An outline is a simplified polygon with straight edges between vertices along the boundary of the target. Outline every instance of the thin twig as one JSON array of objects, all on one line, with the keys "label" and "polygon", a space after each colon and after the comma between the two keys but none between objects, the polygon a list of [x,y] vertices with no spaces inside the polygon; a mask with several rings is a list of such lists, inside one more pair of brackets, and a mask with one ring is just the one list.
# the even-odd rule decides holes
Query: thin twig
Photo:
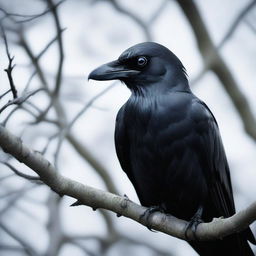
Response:
[{"label": "thin twig", "polygon": [[20,107],[19,106],[15,106],[17,107],[13,108],[4,120],[1,124],[4,126],[6,126],[7,123],[13,115],[17,110],[20,110]]},{"label": "thin twig", "polygon": [[244,21],[249,28],[251,29],[254,34],[256,34],[256,27],[252,25],[250,21],[247,19],[244,20]]},{"label": "thin twig", "polygon": [[107,2],[111,3],[114,8],[119,12],[125,15],[130,18],[141,28],[144,33],[147,42],[148,41],[152,41],[152,36],[147,24],[139,17],[134,14],[121,6],[116,0],[110,0]]},{"label": "thin twig", "polygon": [[13,90],[10,89],[8,90],[3,94],[0,96],[0,100],[10,92]]},{"label": "thin twig", "polygon": [[61,147],[62,144],[67,134],[68,134],[72,127],[76,122],[89,108],[95,101],[111,89],[118,83],[114,82],[108,87],[100,92],[100,93],[96,95],[90,100],[85,105],[78,113],[68,125],[59,133],[59,137],[55,154],[55,166],[57,166],[57,163],[59,154]]},{"label": "thin twig", "polygon": [[33,176],[25,174],[16,169],[16,168],[7,162],[1,161],[0,162],[0,163],[4,164],[6,166],[17,175],[20,177],[24,178],[31,181],[35,182],[39,184],[43,184],[42,183],[40,179],[41,178],[37,176]]},{"label": "thin twig", "polygon": [[232,34],[233,34],[237,27],[247,14],[252,10],[256,3],[256,0],[252,0],[240,13],[233,22],[225,35],[221,41],[218,46],[218,49],[222,48],[223,46],[228,40]]},{"label": "thin twig", "polygon": [[[33,120],[33,124],[37,124],[41,122],[42,121],[46,121],[46,116],[49,111],[53,105],[53,101],[51,100],[47,107],[46,106],[45,110],[41,111],[34,121]],[[49,95],[49,92],[48,93]]]},{"label": "thin twig", "polygon": [[61,32],[58,32],[56,36],[50,41],[49,41],[42,51],[37,55],[37,59],[39,60],[50,47],[59,37],[59,33],[61,33],[65,31],[67,29],[65,28],[64,28],[59,31]]},{"label": "thin twig", "polygon": [[39,254],[35,249],[31,247],[31,245],[26,242],[23,238],[19,236],[4,224],[2,223],[4,222],[0,222],[0,228],[3,230],[14,239],[22,246],[27,253],[28,255],[33,256],[39,256]]},{"label": "thin twig", "polygon": [[97,256],[100,255],[94,252],[95,251],[90,250],[87,248],[81,243],[80,242],[73,239],[69,239],[69,240],[64,242],[69,243],[73,245],[78,247],[80,250],[84,251],[85,255],[93,256]]},{"label": "thin twig", "polygon": [[47,80],[44,74],[37,57],[34,54],[31,48],[24,35],[22,27],[21,27],[19,31],[19,43],[24,49],[31,61],[41,82],[43,86],[47,91],[48,92],[49,90]]},{"label": "thin twig", "polygon": [[25,248],[18,246],[11,245],[5,244],[0,244],[0,251],[16,251],[20,252],[23,251],[24,253],[25,249]]},{"label": "thin twig", "polygon": [[14,83],[12,75],[13,68],[16,66],[12,64],[14,57],[11,57],[9,50],[9,48],[7,38],[3,27],[1,24],[1,28],[3,36],[6,52],[8,59],[9,63],[7,68],[4,70],[7,74],[11,90],[13,95],[13,99],[16,99],[18,95],[17,94],[17,90]]},{"label": "thin twig", "polygon": [[32,96],[39,92],[45,90],[41,88],[39,89],[38,89],[34,91],[28,93],[24,93],[21,97],[16,98],[10,101],[6,104],[0,109],[0,113],[2,113],[5,109],[11,105],[21,105],[23,103]]},{"label": "thin twig", "polygon": [[15,176],[15,174],[10,174],[0,177],[0,182],[4,181],[4,180]]},{"label": "thin twig", "polygon": [[32,80],[36,74],[36,71],[34,71],[30,76],[28,80],[24,89],[24,91],[27,91],[28,90],[30,85],[32,81]]},{"label": "thin twig", "polygon": [[[22,20],[17,20],[13,19],[14,22],[18,23],[22,23],[29,22],[35,19],[39,18],[43,16],[52,10],[50,9],[52,8],[48,8],[44,11],[38,14],[30,15],[14,13],[10,13],[5,10],[5,9],[0,7],[0,11],[4,13],[5,15],[5,17],[10,17],[15,18],[13,17],[22,18],[26,18]],[[54,6],[57,7],[65,1],[66,0],[62,0],[55,4]]]},{"label": "thin twig", "polygon": [[136,238],[135,240],[134,238],[123,235],[120,234],[119,240],[123,241],[121,242],[129,243],[133,245],[142,246],[151,250],[156,254],[154,255],[161,256],[169,256],[173,255],[173,254],[167,251],[163,251],[165,250],[155,248],[151,243],[144,240],[139,240]]},{"label": "thin twig", "polygon": [[23,188],[21,188],[7,192],[7,193],[0,195],[0,199],[3,199],[4,198],[16,196],[18,194],[23,194],[32,189],[39,187],[43,183],[39,184],[31,183],[30,182],[29,185],[27,185],[28,183],[26,183],[26,184]]},{"label": "thin twig", "polygon": [[61,203],[62,198],[55,194],[51,193],[49,193],[48,200],[47,199],[48,217],[49,215],[48,220],[47,227],[49,235],[49,241],[51,241],[48,245],[48,246],[46,250],[45,255],[59,255],[59,251],[61,247],[64,242],[64,238],[63,231],[61,225],[60,202]]},{"label": "thin twig", "polygon": [[8,210],[12,209],[13,206],[15,206],[16,202],[26,194],[24,193],[26,193],[32,188],[34,188],[34,186],[27,186],[27,183],[23,188],[18,190],[18,193],[16,190],[12,197],[8,200],[8,204],[2,209],[0,210],[0,214],[1,218],[6,212],[7,214]]},{"label": "thin twig", "polygon": [[167,0],[163,0],[159,6],[157,8],[153,14],[150,18],[147,23],[149,27],[150,26],[158,19],[158,18],[163,11],[166,10],[166,5],[170,2]]},{"label": "thin twig", "polygon": [[59,18],[57,10],[57,6],[54,6],[54,4],[52,0],[47,0],[48,4],[49,5],[54,19],[57,32],[57,38],[59,54],[59,60],[58,67],[56,75],[55,85],[54,94],[55,96],[58,95],[61,86],[62,78],[62,74],[64,58],[63,42],[62,38],[62,34],[63,30],[61,27]]}]

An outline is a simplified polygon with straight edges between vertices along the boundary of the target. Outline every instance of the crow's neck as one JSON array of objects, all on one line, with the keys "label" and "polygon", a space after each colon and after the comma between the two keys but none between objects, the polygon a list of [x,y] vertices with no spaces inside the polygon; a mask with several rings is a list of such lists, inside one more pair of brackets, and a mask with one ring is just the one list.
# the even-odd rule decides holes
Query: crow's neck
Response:
[{"label": "crow's neck", "polygon": [[185,77],[178,76],[180,77],[173,78],[173,77],[168,79],[168,77],[156,82],[147,84],[143,84],[143,85],[139,83],[134,85],[132,87],[128,87],[132,90],[132,95],[136,97],[151,97],[163,95],[171,93],[180,92],[184,92],[191,93],[187,78],[184,76]]}]

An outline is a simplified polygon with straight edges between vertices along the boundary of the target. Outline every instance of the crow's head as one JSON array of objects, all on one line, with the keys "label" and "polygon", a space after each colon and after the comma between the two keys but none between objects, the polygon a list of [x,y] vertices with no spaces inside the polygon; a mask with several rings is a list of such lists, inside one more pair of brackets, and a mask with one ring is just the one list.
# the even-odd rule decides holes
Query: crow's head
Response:
[{"label": "crow's head", "polygon": [[167,48],[159,44],[151,42],[144,42],[131,47],[122,53],[118,59],[103,65],[92,71],[89,75],[88,79],[101,80],[112,80],[117,79],[122,81],[132,90],[139,87],[151,87],[155,84],[164,84],[170,87],[174,86],[182,81],[186,81],[186,72],[180,60]]}]

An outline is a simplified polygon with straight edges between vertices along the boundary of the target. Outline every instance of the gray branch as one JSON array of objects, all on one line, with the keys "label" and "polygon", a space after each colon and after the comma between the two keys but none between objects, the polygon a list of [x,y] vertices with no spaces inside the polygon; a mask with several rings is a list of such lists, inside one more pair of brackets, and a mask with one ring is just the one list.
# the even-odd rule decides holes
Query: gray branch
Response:
[{"label": "gray branch", "polygon": [[216,75],[222,84],[224,89],[225,89],[240,116],[243,123],[244,128],[246,132],[252,139],[256,140],[256,119],[254,115],[250,105],[247,100],[245,95],[241,90],[237,82],[231,72],[228,66],[218,51],[217,47],[214,44],[197,7],[193,0],[189,1],[183,0],[176,0],[182,10],[188,21],[192,29],[200,52],[203,58],[206,71],[207,69],[212,70]]},{"label": "gray branch", "polygon": [[[32,150],[22,143],[21,139],[11,134],[7,129],[0,125],[0,146],[4,152],[11,154],[15,158],[29,167],[39,175],[42,181],[58,194],[62,196],[66,195],[74,198],[83,204],[95,209],[99,208],[106,209],[134,220],[146,226],[146,219],[139,217],[145,212],[146,208],[139,205],[131,201],[125,197],[121,197],[117,195],[94,188],[80,183],[65,177],[60,174],[49,161],[44,158],[40,153]],[[246,209],[226,219],[221,218],[215,219],[209,223],[203,223],[198,226],[196,233],[197,238],[200,240],[207,240],[220,239],[226,236],[243,230],[256,220],[256,201]],[[178,219],[173,216],[160,213],[153,214],[148,223],[151,228],[181,239],[185,239],[185,233],[187,222],[183,220]],[[194,236],[188,231],[188,238],[193,240]]]},{"label": "gray branch", "polygon": [[142,30],[145,36],[147,42],[148,41],[152,41],[152,36],[149,29],[147,25],[142,19],[126,9],[121,6],[118,1],[114,0],[109,0],[108,2],[120,13],[124,15],[125,15],[133,20]]},{"label": "gray branch", "polygon": [[230,27],[226,34],[221,41],[218,46],[219,49],[225,44],[234,32],[239,24],[244,18],[253,8],[256,4],[256,0],[252,0],[239,14],[233,22]]}]

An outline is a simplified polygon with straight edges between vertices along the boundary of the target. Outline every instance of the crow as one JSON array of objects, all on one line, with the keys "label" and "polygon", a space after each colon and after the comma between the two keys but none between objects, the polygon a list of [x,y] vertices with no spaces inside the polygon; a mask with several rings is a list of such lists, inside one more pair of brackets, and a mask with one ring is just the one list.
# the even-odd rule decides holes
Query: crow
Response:
[{"label": "crow", "polygon": [[[209,222],[215,217],[228,217],[235,214],[235,209],[229,167],[215,117],[205,103],[195,96],[190,89],[185,68],[181,62],[168,48],[153,42],[146,42],[135,45],[124,51],[117,60],[103,65],[91,72],[87,78],[97,80],[110,80],[117,79],[125,83],[131,91],[131,96],[118,112],[116,120],[115,137],[116,152],[122,168],[134,186],[141,204],[152,209],[161,209],[165,212],[190,222],[190,228],[195,227],[200,221]],[[234,234],[217,241],[188,241],[200,256],[222,256],[226,255],[239,256],[248,256],[254,255],[247,240],[255,244],[256,242],[251,230],[247,229],[238,234]]]}]

